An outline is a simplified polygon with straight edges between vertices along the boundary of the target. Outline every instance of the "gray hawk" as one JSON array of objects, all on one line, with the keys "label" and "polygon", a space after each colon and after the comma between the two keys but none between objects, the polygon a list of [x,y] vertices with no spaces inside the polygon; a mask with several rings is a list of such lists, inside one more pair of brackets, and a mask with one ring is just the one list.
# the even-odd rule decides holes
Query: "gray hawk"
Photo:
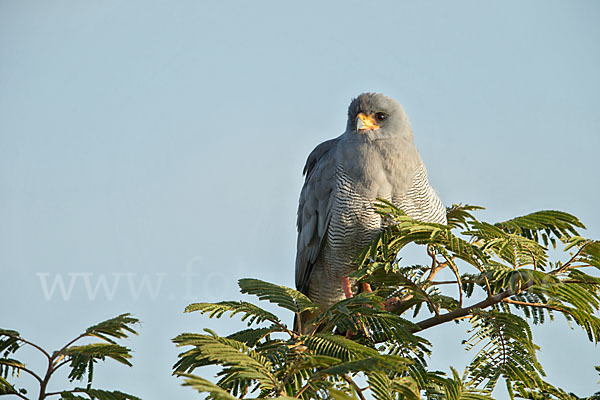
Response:
[{"label": "gray hawk", "polygon": [[[351,101],[345,132],[339,136],[321,143],[310,153],[303,171],[305,180],[300,196],[297,220],[298,233],[295,272],[295,281],[297,289],[305,294],[323,310],[358,291],[356,283],[347,276],[358,267],[353,260],[369,243],[384,226],[384,221],[375,211],[374,204],[377,198],[389,200],[412,218],[420,221],[446,224],[445,208],[436,193],[429,184],[426,169],[414,144],[412,130],[405,112],[398,102],[381,94],[373,93],[363,93]],[[303,313],[300,318],[301,327],[315,314]]]}]

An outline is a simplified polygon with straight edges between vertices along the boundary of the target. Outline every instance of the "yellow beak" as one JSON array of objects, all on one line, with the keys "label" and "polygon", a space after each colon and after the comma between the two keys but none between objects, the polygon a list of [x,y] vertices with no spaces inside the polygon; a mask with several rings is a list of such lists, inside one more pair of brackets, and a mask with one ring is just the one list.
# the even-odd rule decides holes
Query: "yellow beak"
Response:
[{"label": "yellow beak", "polygon": [[372,114],[368,116],[363,113],[359,113],[357,116],[356,123],[356,130],[359,131],[369,131],[378,128],[378,126],[374,119]]}]

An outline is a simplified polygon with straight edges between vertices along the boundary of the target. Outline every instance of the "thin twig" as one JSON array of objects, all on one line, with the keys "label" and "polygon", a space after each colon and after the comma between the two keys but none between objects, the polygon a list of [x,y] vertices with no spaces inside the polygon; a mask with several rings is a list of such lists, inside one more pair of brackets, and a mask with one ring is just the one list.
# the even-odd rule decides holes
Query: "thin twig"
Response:
[{"label": "thin twig", "polygon": [[53,362],[57,356],[63,355],[62,353],[70,346],[79,340],[89,335],[87,332],[81,334],[66,344],[59,350],[53,353],[52,358]]},{"label": "thin twig", "polygon": [[588,244],[592,243],[591,241],[587,241],[587,242],[583,244],[573,256],[564,264],[559,268],[550,272],[550,274],[554,274],[555,275],[563,272],[569,269],[574,268],[570,266],[580,254],[583,250]]},{"label": "thin twig", "polygon": [[526,247],[527,250],[530,254],[532,258],[533,262],[534,271],[537,271],[537,262],[534,254],[530,248],[528,247]]},{"label": "thin twig", "polygon": [[486,288],[486,289],[488,296],[489,297],[493,296],[492,289],[491,291],[491,286],[490,286],[488,278],[485,276],[483,276]]},{"label": "thin twig", "polygon": [[459,296],[459,307],[462,307],[463,303],[463,293],[462,284],[460,276],[458,272],[458,269],[455,264],[454,261],[449,258],[448,257],[445,253],[442,253],[442,255],[446,261],[446,263],[451,266],[450,267],[456,277],[458,286]]},{"label": "thin twig", "polygon": [[[386,299],[383,303],[385,310],[393,313],[399,310],[403,304],[412,299],[415,296],[412,294],[407,294],[401,298],[393,297]],[[440,263],[436,260],[434,255],[428,247],[428,253],[432,258],[432,265],[429,274],[425,280],[425,282],[434,282],[432,281],[437,273],[447,266],[447,263]],[[422,294],[426,301],[431,307],[436,315],[439,315],[439,310],[436,305],[432,302],[430,298],[427,294],[421,287],[407,279],[407,281],[413,284]]]},{"label": "thin twig", "polygon": [[353,386],[356,391],[357,394],[361,400],[366,400],[363,394],[363,389],[360,389],[360,388],[352,379],[348,374],[344,374],[343,377],[343,379],[347,382],[352,386]]},{"label": "thin twig", "polygon": [[53,369],[55,371],[59,368],[66,364],[67,364],[72,360],[67,360],[67,359],[55,365]]},{"label": "thin twig", "polygon": [[436,258],[436,254],[433,252],[431,244],[427,247],[427,254],[431,257],[432,261],[428,276],[427,275],[426,281],[432,281],[436,274],[440,271],[447,266],[447,263],[440,263]]},{"label": "thin twig", "polygon": [[[268,321],[272,322],[293,338],[295,339],[299,337],[299,335],[295,332],[291,330],[285,325],[279,322],[278,322],[270,320]],[[298,319],[300,319],[299,316]]]},{"label": "thin twig", "polygon": [[309,385],[311,382],[310,378],[307,382],[294,397],[299,398],[302,393],[306,390],[308,389]]},{"label": "thin twig", "polygon": [[502,349],[502,357],[503,361],[502,364],[506,365],[507,363],[507,354],[505,339],[502,331],[495,320],[496,319],[492,319],[492,323],[494,327],[497,331],[500,338],[501,345]]},{"label": "thin twig", "polygon": [[[26,400],[30,400],[30,399],[22,394],[15,390],[15,392],[9,394],[12,394],[13,394],[17,396],[22,399]],[[10,393],[6,393],[8,394]]]},{"label": "thin twig", "polygon": [[532,303],[515,300],[508,298],[502,300],[502,302],[517,305],[535,307],[548,309],[558,311],[564,311],[560,309],[560,308],[546,304],[542,303]]},{"label": "thin twig", "polygon": [[21,337],[17,337],[16,339],[35,348],[44,354],[48,359],[49,360],[51,359],[51,355],[46,351],[38,345],[22,338]]}]

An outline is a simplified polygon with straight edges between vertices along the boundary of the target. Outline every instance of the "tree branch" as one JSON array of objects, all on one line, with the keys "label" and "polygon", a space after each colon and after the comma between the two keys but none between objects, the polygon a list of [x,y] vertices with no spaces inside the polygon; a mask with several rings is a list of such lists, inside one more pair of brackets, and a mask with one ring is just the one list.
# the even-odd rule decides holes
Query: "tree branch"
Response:
[{"label": "tree branch", "polygon": [[431,281],[431,285],[440,285],[453,284],[457,284],[458,282],[454,280],[450,281]]},{"label": "tree branch", "polygon": [[38,345],[37,345],[34,343],[24,339],[19,336],[16,339],[22,342],[35,348],[45,355],[48,359],[49,361],[51,358],[50,354],[41,347]]},{"label": "tree branch", "polygon": [[[482,301],[468,307],[458,308],[450,312],[429,318],[417,323],[416,322],[417,328],[412,329],[413,333],[424,330],[455,319],[467,316],[475,309],[484,309],[494,305],[509,297],[519,293],[511,289],[509,289],[496,295],[491,296]],[[519,292],[521,292],[528,289],[536,283],[533,281],[528,281],[521,287]]]},{"label": "tree branch", "polygon": [[[417,328],[411,329],[413,333],[424,330],[443,323],[467,316],[475,309],[484,309],[503,301],[514,295],[524,291],[530,288],[536,284],[535,280],[531,280],[524,283],[517,291],[510,289],[504,291],[498,294],[489,296],[484,300],[468,307],[461,307],[445,314],[437,315],[435,316],[416,323]],[[573,255],[569,261],[560,267],[547,273],[547,275],[551,275],[555,276],[570,268],[576,268],[570,266],[589,242],[581,246],[574,256]]]}]

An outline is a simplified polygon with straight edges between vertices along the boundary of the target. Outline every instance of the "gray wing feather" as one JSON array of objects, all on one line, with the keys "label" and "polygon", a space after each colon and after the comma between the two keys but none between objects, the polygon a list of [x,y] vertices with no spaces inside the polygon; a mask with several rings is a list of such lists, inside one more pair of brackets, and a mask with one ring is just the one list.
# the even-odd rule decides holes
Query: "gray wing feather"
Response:
[{"label": "gray wing feather", "polygon": [[339,138],[335,138],[319,144],[310,154],[303,171],[306,176],[304,185],[301,192],[299,204],[297,221],[298,235],[295,274],[295,280],[297,289],[304,293],[308,293],[308,287],[313,267],[321,248],[331,216],[332,195],[335,184],[335,168],[334,150]]}]

